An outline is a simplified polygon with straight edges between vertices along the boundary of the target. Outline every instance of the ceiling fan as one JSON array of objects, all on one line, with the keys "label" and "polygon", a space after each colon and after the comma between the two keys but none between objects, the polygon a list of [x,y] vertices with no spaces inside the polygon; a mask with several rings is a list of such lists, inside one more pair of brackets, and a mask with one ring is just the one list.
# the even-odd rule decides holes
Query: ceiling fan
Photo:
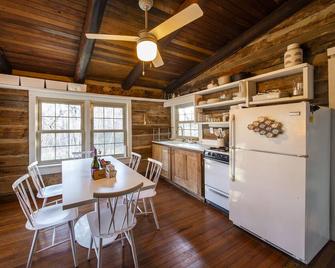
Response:
[{"label": "ceiling fan", "polygon": [[203,12],[198,4],[194,3],[190,5],[186,8],[176,14],[151,30],[148,30],[148,11],[152,8],[153,4],[153,0],[139,0],[139,6],[145,13],[145,27],[143,30],[139,31],[138,36],[118,35],[102,34],[86,33],[86,37],[89,39],[94,39],[107,40],[120,41],[137,42],[137,56],[141,61],[146,62],[151,62],[155,67],[159,67],[165,64],[158,50],[157,45],[157,41],[197,19],[203,15]]}]

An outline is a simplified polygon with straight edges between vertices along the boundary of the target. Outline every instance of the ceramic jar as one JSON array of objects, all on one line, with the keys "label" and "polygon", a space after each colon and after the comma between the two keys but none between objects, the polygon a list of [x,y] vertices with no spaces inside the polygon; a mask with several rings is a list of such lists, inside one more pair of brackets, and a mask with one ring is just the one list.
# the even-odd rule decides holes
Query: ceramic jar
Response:
[{"label": "ceramic jar", "polygon": [[294,43],[290,45],[289,45],[285,54],[284,55],[284,66],[285,68],[297,65],[302,63],[303,61],[303,50],[300,48],[298,43]]}]

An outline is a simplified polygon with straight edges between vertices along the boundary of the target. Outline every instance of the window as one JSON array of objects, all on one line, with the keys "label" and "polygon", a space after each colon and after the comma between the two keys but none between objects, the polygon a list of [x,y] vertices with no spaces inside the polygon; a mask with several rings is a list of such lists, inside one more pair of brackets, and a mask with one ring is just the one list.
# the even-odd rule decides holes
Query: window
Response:
[{"label": "window", "polygon": [[126,148],[125,111],[125,106],[110,105],[112,106],[99,105],[93,104],[93,145],[101,155],[125,156],[126,152]]},{"label": "window", "polygon": [[60,160],[69,159],[73,157],[72,153],[75,152],[82,151],[83,130],[82,115],[82,103],[69,103],[62,101],[48,101],[41,100],[39,103],[39,117],[37,137],[38,141],[38,160],[44,162],[55,162]]},{"label": "window", "polygon": [[198,137],[198,126],[194,121],[194,107],[193,105],[189,105],[187,106],[183,106],[177,107],[176,122],[177,132],[179,137]]}]

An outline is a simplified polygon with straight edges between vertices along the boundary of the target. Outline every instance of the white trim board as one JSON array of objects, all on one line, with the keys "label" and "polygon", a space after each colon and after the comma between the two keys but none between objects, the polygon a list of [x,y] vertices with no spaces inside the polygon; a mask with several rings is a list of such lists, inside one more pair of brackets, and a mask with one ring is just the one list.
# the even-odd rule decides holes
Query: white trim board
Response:
[{"label": "white trim board", "polygon": [[65,97],[71,97],[71,99],[87,99],[89,100],[93,98],[105,99],[114,100],[112,101],[119,100],[128,100],[141,101],[156,102],[160,102],[162,103],[166,101],[165,99],[156,99],[152,98],[134,97],[125,96],[113,95],[101,94],[82,92],[67,91],[59,90],[55,90],[43,88],[34,88],[30,87],[16,86],[4,84],[0,84],[0,88],[6,89],[25,90],[29,91],[30,92],[38,92],[41,94],[54,94],[61,95]]}]

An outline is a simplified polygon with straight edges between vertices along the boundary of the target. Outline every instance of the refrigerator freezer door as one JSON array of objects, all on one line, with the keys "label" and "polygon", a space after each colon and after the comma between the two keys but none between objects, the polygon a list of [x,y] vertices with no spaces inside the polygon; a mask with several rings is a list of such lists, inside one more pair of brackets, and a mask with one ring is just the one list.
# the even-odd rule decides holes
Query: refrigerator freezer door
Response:
[{"label": "refrigerator freezer door", "polygon": [[254,152],[250,151],[236,150],[235,155],[236,166],[235,175],[235,180],[230,182],[230,218],[235,224],[244,228],[259,236],[280,248],[292,254],[299,259],[304,260],[305,248],[305,188],[306,166],[306,158],[287,156],[276,154]]},{"label": "refrigerator freezer door", "polygon": [[[235,117],[231,127],[231,139],[233,147],[253,150],[274,152],[279,153],[293,155],[306,155],[306,132],[307,118],[309,107],[305,102],[298,103],[270,106],[257,107],[253,108],[231,110],[231,117]],[[265,136],[248,129],[247,126],[260,117],[267,117],[281,123],[282,125],[283,133],[273,138],[268,138]]]}]

